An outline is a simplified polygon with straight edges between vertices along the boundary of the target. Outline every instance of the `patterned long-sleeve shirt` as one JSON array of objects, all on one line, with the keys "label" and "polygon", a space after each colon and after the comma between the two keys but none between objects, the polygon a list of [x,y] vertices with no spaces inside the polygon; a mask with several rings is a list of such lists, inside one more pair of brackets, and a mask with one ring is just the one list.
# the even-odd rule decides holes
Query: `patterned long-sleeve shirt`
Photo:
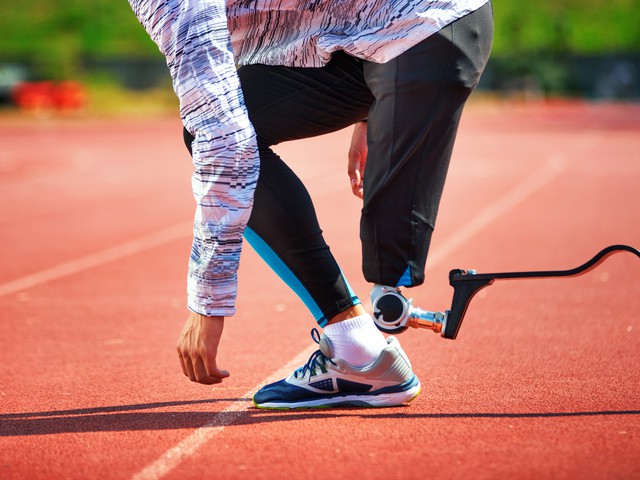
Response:
[{"label": "patterned long-sleeve shirt", "polygon": [[382,63],[392,59],[454,21],[482,7],[490,0],[455,0],[451,1],[433,0],[227,0],[227,13],[234,51],[239,64],[260,64],[302,67],[320,67],[328,62],[333,52],[341,50],[361,59]]},{"label": "patterned long-sleeve shirt", "polygon": [[186,128],[195,138],[192,147],[194,170],[192,185],[196,206],[193,243],[188,272],[188,307],[196,312],[208,315],[230,316],[235,312],[238,267],[244,229],[248,221],[259,171],[259,161],[254,132],[248,118],[234,64],[258,63],[304,67],[318,67],[326,64],[333,52],[341,50],[365,60],[384,62],[395,57],[455,20],[481,7],[489,0],[227,0],[226,5],[223,0],[128,0],[137,17],[165,56],[180,105],[181,118]]}]

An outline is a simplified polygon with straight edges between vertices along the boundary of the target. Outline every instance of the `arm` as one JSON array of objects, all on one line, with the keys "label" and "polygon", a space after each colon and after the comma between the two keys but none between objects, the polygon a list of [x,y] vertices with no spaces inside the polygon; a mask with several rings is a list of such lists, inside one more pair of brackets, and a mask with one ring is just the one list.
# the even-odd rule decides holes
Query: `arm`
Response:
[{"label": "arm", "polygon": [[[175,91],[180,101],[180,112],[184,126],[194,137],[192,152],[194,168],[192,186],[196,207],[193,232],[194,236],[188,271],[188,306],[191,311],[179,340],[179,353],[184,373],[194,380],[212,384],[211,377],[222,378],[215,362],[224,317],[234,314],[237,283],[237,272],[241,250],[243,232],[250,215],[258,175],[259,161],[254,131],[249,121],[236,72],[228,31],[224,0],[186,2],[179,0],[130,0],[130,4],[140,21],[166,58]],[[200,366],[206,367],[206,375]]]}]

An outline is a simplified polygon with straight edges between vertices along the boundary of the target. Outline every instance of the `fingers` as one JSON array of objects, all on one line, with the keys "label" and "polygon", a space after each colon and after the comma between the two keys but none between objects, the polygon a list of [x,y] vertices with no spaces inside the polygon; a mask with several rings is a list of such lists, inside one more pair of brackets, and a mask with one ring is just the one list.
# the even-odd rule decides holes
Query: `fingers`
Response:
[{"label": "fingers", "polygon": [[195,378],[194,380],[190,377],[192,381],[196,381],[198,383],[210,385],[220,383],[222,382],[222,377],[215,374],[217,372],[217,368],[210,374],[205,367],[202,357],[197,357],[194,363],[192,360],[192,362]]},{"label": "fingers", "polygon": [[355,124],[350,147],[347,155],[348,161],[348,165],[347,170],[350,180],[351,187],[353,194],[362,199],[363,197],[363,181],[368,152],[367,141],[367,123],[360,122]]},{"label": "fingers", "polygon": [[221,383],[223,379],[231,375],[227,371],[219,369],[214,365],[207,368],[205,366],[205,362],[201,356],[192,357],[188,355],[184,355],[179,352],[179,359],[183,372],[191,381],[208,385]]},{"label": "fingers", "polygon": [[350,179],[350,183],[353,194],[363,199],[363,175],[366,158],[362,158],[359,154],[354,153],[350,153],[348,164],[348,175]]},{"label": "fingers", "polygon": [[180,364],[184,375],[191,378],[189,371],[186,366],[186,364],[180,351],[180,349],[178,346],[178,355]]},{"label": "fingers", "polygon": [[355,171],[350,177],[352,193],[356,196],[362,199],[363,197],[363,187],[362,178],[359,171]]},{"label": "fingers", "polygon": [[200,359],[203,360],[203,365],[208,376],[218,378],[221,382],[223,378],[229,377],[229,372],[225,370],[219,369],[216,362],[216,355],[208,353]]}]

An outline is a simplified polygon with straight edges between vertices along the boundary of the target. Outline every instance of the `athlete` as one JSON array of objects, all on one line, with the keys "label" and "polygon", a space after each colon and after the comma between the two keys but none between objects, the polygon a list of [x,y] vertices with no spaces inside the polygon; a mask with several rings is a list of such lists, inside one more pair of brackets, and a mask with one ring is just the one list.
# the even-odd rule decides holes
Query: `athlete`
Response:
[{"label": "athlete", "polygon": [[[424,265],[461,112],[488,59],[492,32],[491,4],[484,0],[451,1],[267,1],[227,3],[228,24],[243,92],[237,90],[236,79],[226,63],[231,57],[229,46],[211,45],[212,19],[201,30],[191,25],[214,15],[211,2],[131,2],[138,17],[164,52],[176,51],[178,60],[165,53],[180,100],[186,141],[195,161],[194,192],[198,205],[189,275],[189,315],[177,345],[184,373],[193,381],[217,384],[229,373],[217,367],[216,354],[225,318],[233,313],[237,264],[241,232],[278,274],[300,295],[325,333],[313,335],[321,348],[302,366],[285,379],[262,388],[253,398],[259,408],[289,408],[346,405],[389,406],[411,401],[419,392],[421,386],[396,338],[385,339],[346,282],[321,233],[309,195],[299,179],[270,148],[279,142],[327,133],[355,124],[348,168],[353,193],[363,198],[361,229],[364,274],[377,293],[420,285],[424,280]],[[216,108],[220,99],[213,92],[234,95],[232,130]],[[193,112],[200,112],[204,122],[189,122]],[[144,3],[151,15],[141,15],[135,6]],[[243,98],[256,135],[246,121]],[[233,137],[240,132],[248,147]],[[195,63],[196,58],[209,63],[206,67]],[[163,50],[163,40],[175,49]],[[223,58],[226,68],[214,64]],[[255,159],[254,138],[260,161]]]}]

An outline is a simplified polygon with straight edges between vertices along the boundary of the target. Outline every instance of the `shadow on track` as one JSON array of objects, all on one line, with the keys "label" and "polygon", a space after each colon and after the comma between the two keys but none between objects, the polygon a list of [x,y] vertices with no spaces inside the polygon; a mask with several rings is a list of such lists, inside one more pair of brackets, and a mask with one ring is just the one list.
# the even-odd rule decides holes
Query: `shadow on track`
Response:
[{"label": "shadow on track", "polygon": [[396,407],[392,413],[385,409],[366,409],[346,407],[328,410],[262,410],[249,407],[237,418],[238,412],[219,412],[185,411],[139,412],[145,410],[193,405],[216,404],[223,402],[251,402],[248,398],[229,398],[227,399],[211,399],[100,407],[69,410],[0,414],[0,437],[61,434],[66,433],[191,429],[202,428],[218,417],[225,425],[224,417],[230,415],[236,417],[227,425],[239,426],[312,419],[356,417],[365,420],[375,420],[386,418],[401,420],[429,419],[433,420],[466,418],[479,419],[531,419],[609,416],[640,415],[640,410],[613,410],[566,412],[540,412],[502,413],[498,412],[440,413],[405,413]]},{"label": "shadow on track", "polygon": [[160,409],[192,405],[215,404],[225,402],[250,401],[244,398],[222,398],[184,401],[162,402],[142,404],[112,406],[78,409],[0,414],[0,437],[59,434],[64,433],[98,432],[103,431],[128,431],[161,430],[198,428],[210,422],[219,413],[215,411],[184,411],[176,410],[156,412],[140,412],[140,410]]}]

